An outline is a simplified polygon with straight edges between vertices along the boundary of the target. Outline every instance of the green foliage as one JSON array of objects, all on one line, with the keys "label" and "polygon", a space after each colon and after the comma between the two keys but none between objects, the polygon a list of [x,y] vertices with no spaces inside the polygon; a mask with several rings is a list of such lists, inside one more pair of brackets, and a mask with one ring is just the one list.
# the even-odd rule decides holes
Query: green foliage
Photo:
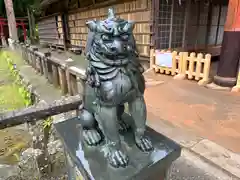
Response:
[{"label": "green foliage", "polygon": [[[38,0],[11,0],[13,1],[13,5],[16,18],[17,17],[23,17],[27,16],[27,10],[28,8],[33,11],[35,15],[39,15],[40,13],[40,1]],[[2,16],[6,17],[6,12],[5,7],[4,0],[0,0],[0,16]]]},{"label": "green foliage", "polygon": [[19,108],[24,107],[24,101],[21,95],[18,91],[19,85],[18,85],[15,83],[14,82],[15,80],[11,73],[9,69],[10,65],[11,64],[7,62],[6,57],[6,53],[3,52],[3,50],[0,54],[0,81],[2,82],[0,85],[0,110],[1,112],[18,109]]},{"label": "green foliage", "polygon": [[[10,79],[8,80],[14,81],[14,83],[7,85],[1,86],[0,89],[1,94],[3,94],[3,97],[0,97],[1,103],[4,107],[5,105],[3,104],[8,104],[8,109],[6,110],[14,110],[15,108],[20,108],[22,105],[26,107],[32,104],[31,99],[31,94],[28,90],[23,83],[22,79],[16,67],[17,66],[9,56],[6,52],[2,52],[0,56],[1,62],[0,67],[1,65],[2,71],[4,70],[3,74],[9,73],[7,71],[11,72],[7,76],[3,78],[5,80]],[[13,105],[15,102],[17,105],[17,107],[15,106],[10,106],[11,103]],[[21,98],[16,98],[14,97],[18,97],[20,95]],[[13,98],[14,102],[10,103]]]},{"label": "green foliage", "polygon": [[31,94],[28,90],[24,85],[23,83],[22,85],[22,79],[17,69],[16,68],[16,64],[14,64],[12,60],[8,57],[6,58],[8,63],[9,69],[11,73],[15,80],[15,84],[17,85],[19,94],[21,95],[24,101],[24,104],[26,107],[31,105],[34,102],[31,102]]},{"label": "green foliage", "polygon": [[28,9],[34,13],[36,15],[38,15],[40,12],[40,1],[38,0],[13,0],[14,7],[18,12],[19,10],[19,14],[25,14],[26,17],[27,15],[27,9]]},{"label": "green foliage", "polygon": [[[33,102],[31,100],[31,94],[28,90],[24,85],[22,82],[22,79],[16,67],[15,61],[14,63],[12,60],[12,56],[11,58],[6,54],[5,53],[5,58],[7,62],[8,68],[9,69],[12,76],[15,80],[14,83],[16,86],[18,90],[18,93],[21,95],[25,106],[27,107],[33,104]],[[52,125],[53,121],[53,119],[54,118],[50,117],[43,121],[43,128],[46,129],[50,129]]]},{"label": "green foliage", "polygon": [[43,128],[46,129],[50,129],[53,123],[53,119],[54,118],[51,117],[47,118],[47,119],[43,121]]}]

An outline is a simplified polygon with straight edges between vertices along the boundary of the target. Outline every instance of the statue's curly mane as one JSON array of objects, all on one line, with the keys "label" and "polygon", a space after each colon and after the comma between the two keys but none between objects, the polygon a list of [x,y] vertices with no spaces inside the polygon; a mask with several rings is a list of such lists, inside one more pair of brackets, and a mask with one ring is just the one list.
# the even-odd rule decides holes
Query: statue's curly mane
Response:
[{"label": "statue's curly mane", "polygon": [[125,65],[129,63],[129,59],[133,59],[137,57],[135,42],[133,35],[134,22],[129,22],[114,15],[113,12],[109,11],[108,19],[101,21],[90,21],[86,23],[89,29],[92,34],[92,36],[87,44],[88,60],[90,61],[101,62],[107,65],[114,66]]}]

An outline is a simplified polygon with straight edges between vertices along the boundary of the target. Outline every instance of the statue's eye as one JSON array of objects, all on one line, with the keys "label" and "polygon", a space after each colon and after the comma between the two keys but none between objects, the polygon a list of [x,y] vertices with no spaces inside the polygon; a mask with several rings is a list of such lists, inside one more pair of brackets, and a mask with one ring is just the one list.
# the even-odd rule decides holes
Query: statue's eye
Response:
[{"label": "statue's eye", "polygon": [[125,34],[120,37],[124,40],[128,40],[129,36],[128,34]]},{"label": "statue's eye", "polygon": [[104,34],[103,36],[102,34],[102,40],[106,41],[110,40],[110,37],[109,36]]}]

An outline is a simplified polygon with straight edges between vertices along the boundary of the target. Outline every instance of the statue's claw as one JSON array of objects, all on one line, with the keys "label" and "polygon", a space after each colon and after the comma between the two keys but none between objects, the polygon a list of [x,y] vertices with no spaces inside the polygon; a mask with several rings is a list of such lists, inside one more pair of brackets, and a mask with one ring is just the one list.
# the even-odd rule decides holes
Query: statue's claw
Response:
[{"label": "statue's claw", "polygon": [[129,159],[127,155],[122,151],[121,150],[111,149],[108,155],[108,160],[111,165],[116,168],[122,167],[126,167],[128,165]]},{"label": "statue's claw", "polygon": [[139,138],[135,138],[136,144],[138,148],[144,152],[148,152],[153,150],[154,149],[152,143],[149,139],[150,138],[148,138],[144,136],[143,136]]},{"label": "statue's claw", "polygon": [[128,131],[129,127],[130,128],[129,124],[125,123],[123,120],[119,120],[119,132],[122,132],[120,133]]},{"label": "statue's claw", "polygon": [[100,134],[97,130],[93,129],[91,130],[83,130],[83,136],[86,143],[91,146],[95,146],[99,144],[101,142],[102,138]]}]

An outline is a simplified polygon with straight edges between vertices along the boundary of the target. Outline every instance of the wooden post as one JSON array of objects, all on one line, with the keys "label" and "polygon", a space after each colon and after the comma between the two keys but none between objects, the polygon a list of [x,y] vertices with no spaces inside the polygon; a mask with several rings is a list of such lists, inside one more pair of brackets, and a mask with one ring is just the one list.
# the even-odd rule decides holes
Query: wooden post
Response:
[{"label": "wooden post", "polygon": [[70,95],[74,94],[72,93],[71,82],[71,75],[69,71],[69,68],[71,64],[73,61],[70,57],[69,59],[68,59],[64,62],[66,62],[66,69],[65,73],[66,73],[67,86],[69,95]]},{"label": "wooden post", "polygon": [[77,93],[83,95],[84,93],[84,83],[83,79],[82,79],[78,76],[76,76],[77,88]]},{"label": "wooden post", "polygon": [[[155,7],[154,9],[155,1],[153,0],[151,2],[151,8],[150,6],[151,10],[151,20],[150,31],[152,32],[150,36],[150,41],[151,45],[150,46],[150,50],[153,49],[157,48],[156,47],[154,38],[155,36],[154,28],[156,19],[155,14]],[[151,53],[150,51],[150,55],[151,57]],[[151,68],[151,65],[150,66]]]},{"label": "wooden post", "polygon": [[185,79],[187,69],[188,59],[188,52],[180,52],[179,55],[180,56],[179,63],[179,75],[178,73],[175,77],[174,75],[174,79],[178,80],[182,80]]},{"label": "wooden post", "polygon": [[23,54],[22,52],[23,56],[23,59],[27,62],[26,48],[27,48],[25,44],[23,44],[22,48]]},{"label": "wooden post", "polygon": [[35,30],[36,26],[35,19],[33,12],[31,10],[30,16],[31,14],[31,18],[32,32],[32,36],[33,36],[31,40],[32,42],[30,43],[35,44],[36,43],[35,39],[36,35],[36,31]]},{"label": "wooden post", "polygon": [[78,94],[77,79],[76,75],[70,74],[70,80],[71,90],[71,94],[69,95],[73,95],[71,96],[76,95]]},{"label": "wooden post", "polygon": [[198,37],[199,31],[199,27],[200,23],[199,25],[200,21],[200,3],[202,2],[198,1],[197,4],[198,2],[197,11],[197,28],[196,37],[195,41],[194,48],[197,49],[198,43]]},{"label": "wooden post", "polygon": [[198,85],[207,85],[205,84],[209,83],[209,76],[210,70],[211,60],[211,56],[210,54],[206,54],[205,56],[204,65],[203,72],[203,76],[202,81],[201,79],[198,83]]},{"label": "wooden post", "polygon": [[52,85],[53,81],[53,75],[52,62],[47,59],[46,61],[48,73],[48,79],[49,83],[51,83]]},{"label": "wooden post", "polygon": [[189,19],[190,10],[191,4],[191,0],[187,0],[186,3],[184,18],[184,26],[183,30],[182,45],[182,49],[185,50],[186,46],[186,35]]},{"label": "wooden post", "polygon": [[31,21],[32,16],[31,18],[31,13],[29,7],[27,8],[28,20],[29,26],[30,38],[32,42],[33,38],[33,32],[32,27],[33,29],[32,24],[32,19]]},{"label": "wooden post", "polygon": [[207,26],[207,30],[205,38],[205,47],[207,50],[208,44],[209,36],[211,28],[212,14],[212,4],[213,3],[209,2],[208,11],[208,15]]},{"label": "wooden post", "polygon": [[37,73],[41,73],[41,69],[40,66],[41,68],[40,63],[40,57],[39,57],[36,55],[35,54],[36,60],[36,71]]},{"label": "wooden post", "polygon": [[172,38],[173,24],[173,20],[174,6],[174,1],[172,1],[171,14],[170,30],[169,37],[169,49],[173,48],[172,47]]},{"label": "wooden post", "polygon": [[57,87],[59,86],[59,77],[57,65],[54,63],[51,64],[52,68],[52,78],[53,80],[52,81],[54,86]]},{"label": "wooden post", "polygon": [[223,39],[219,65],[218,64],[217,74],[214,78],[214,83],[219,86],[228,87],[232,87],[236,84],[237,78],[236,78],[238,70],[239,61],[240,55],[240,6],[240,0],[229,0],[228,8],[227,19],[225,23]]},{"label": "wooden post", "polygon": [[29,63],[34,69],[33,62],[33,57],[34,59],[33,55],[34,57],[33,53],[34,55],[32,47],[30,45],[29,49],[28,53],[29,51]]},{"label": "wooden post", "polygon": [[31,59],[30,46],[28,43],[26,46],[26,59],[29,64],[30,64]]},{"label": "wooden post", "polygon": [[68,42],[68,25],[67,20],[66,16],[67,18],[67,13],[63,13],[61,16],[62,20],[61,22],[62,22],[63,37],[64,48],[65,52],[67,50],[69,45]]},{"label": "wooden post", "polygon": [[68,94],[71,95],[72,95],[71,82],[70,73],[68,69],[68,67],[65,72],[66,72],[66,76],[67,84]]},{"label": "wooden post", "polygon": [[159,25],[158,27],[159,19],[159,14],[160,14],[159,12],[160,4],[159,0],[152,0],[153,4],[153,7],[152,7],[154,10],[154,19],[155,17],[154,22],[154,37],[153,35],[154,39],[154,45],[155,49],[159,48],[159,44],[157,38],[158,36],[159,38]]},{"label": "wooden post", "polygon": [[239,92],[240,90],[240,66],[239,64],[238,72],[237,81],[236,85],[232,88],[231,92]]},{"label": "wooden post", "polygon": [[215,44],[216,46],[217,44],[219,32],[219,26],[221,19],[222,6],[223,5],[219,4],[219,9],[218,20],[216,33]]},{"label": "wooden post", "polygon": [[24,44],[23,43],[21,47],[22,53],[22,57],[24,60],[25,62],[26,60],[26,54],[25,51],[26,53],[25,47],[26,49],[26,45]]},{"label": "wooden post", "polygon": [[150,51],[150,69],[153,69],[153,65],[155,64],[155,49],[152,48]]},{"label": "wooden post", "polygon": [[32,50],[32,65],[35,70],[37,70],[37,66],[36,59],[35,52],[39,50],[38,49],[37,47],[33,47]]},{"label": "wooden post", "polygon": [[41,57],[41,65],[43,72],[42,74],[46,77],[47,77],[47,72],[45,64],[45,56],[43,57]]},{"label": "wooden post", "polygon": [[44,64],[42,65],[43,67],[45,78],[49,79],[48,78],[48,73],[49,75],[48,71],[49,72],[47,63],[48,59],[51,55],[51,53],[50,52],[44,53],[44,57],[42,63]]},{"label": "wooden post", "polygon": [[58,66],[59,79],[61,91],[62,93],[62,95],[64,95],[68,92],[67,83],[66,75],[65,68],[60,66]]}]

